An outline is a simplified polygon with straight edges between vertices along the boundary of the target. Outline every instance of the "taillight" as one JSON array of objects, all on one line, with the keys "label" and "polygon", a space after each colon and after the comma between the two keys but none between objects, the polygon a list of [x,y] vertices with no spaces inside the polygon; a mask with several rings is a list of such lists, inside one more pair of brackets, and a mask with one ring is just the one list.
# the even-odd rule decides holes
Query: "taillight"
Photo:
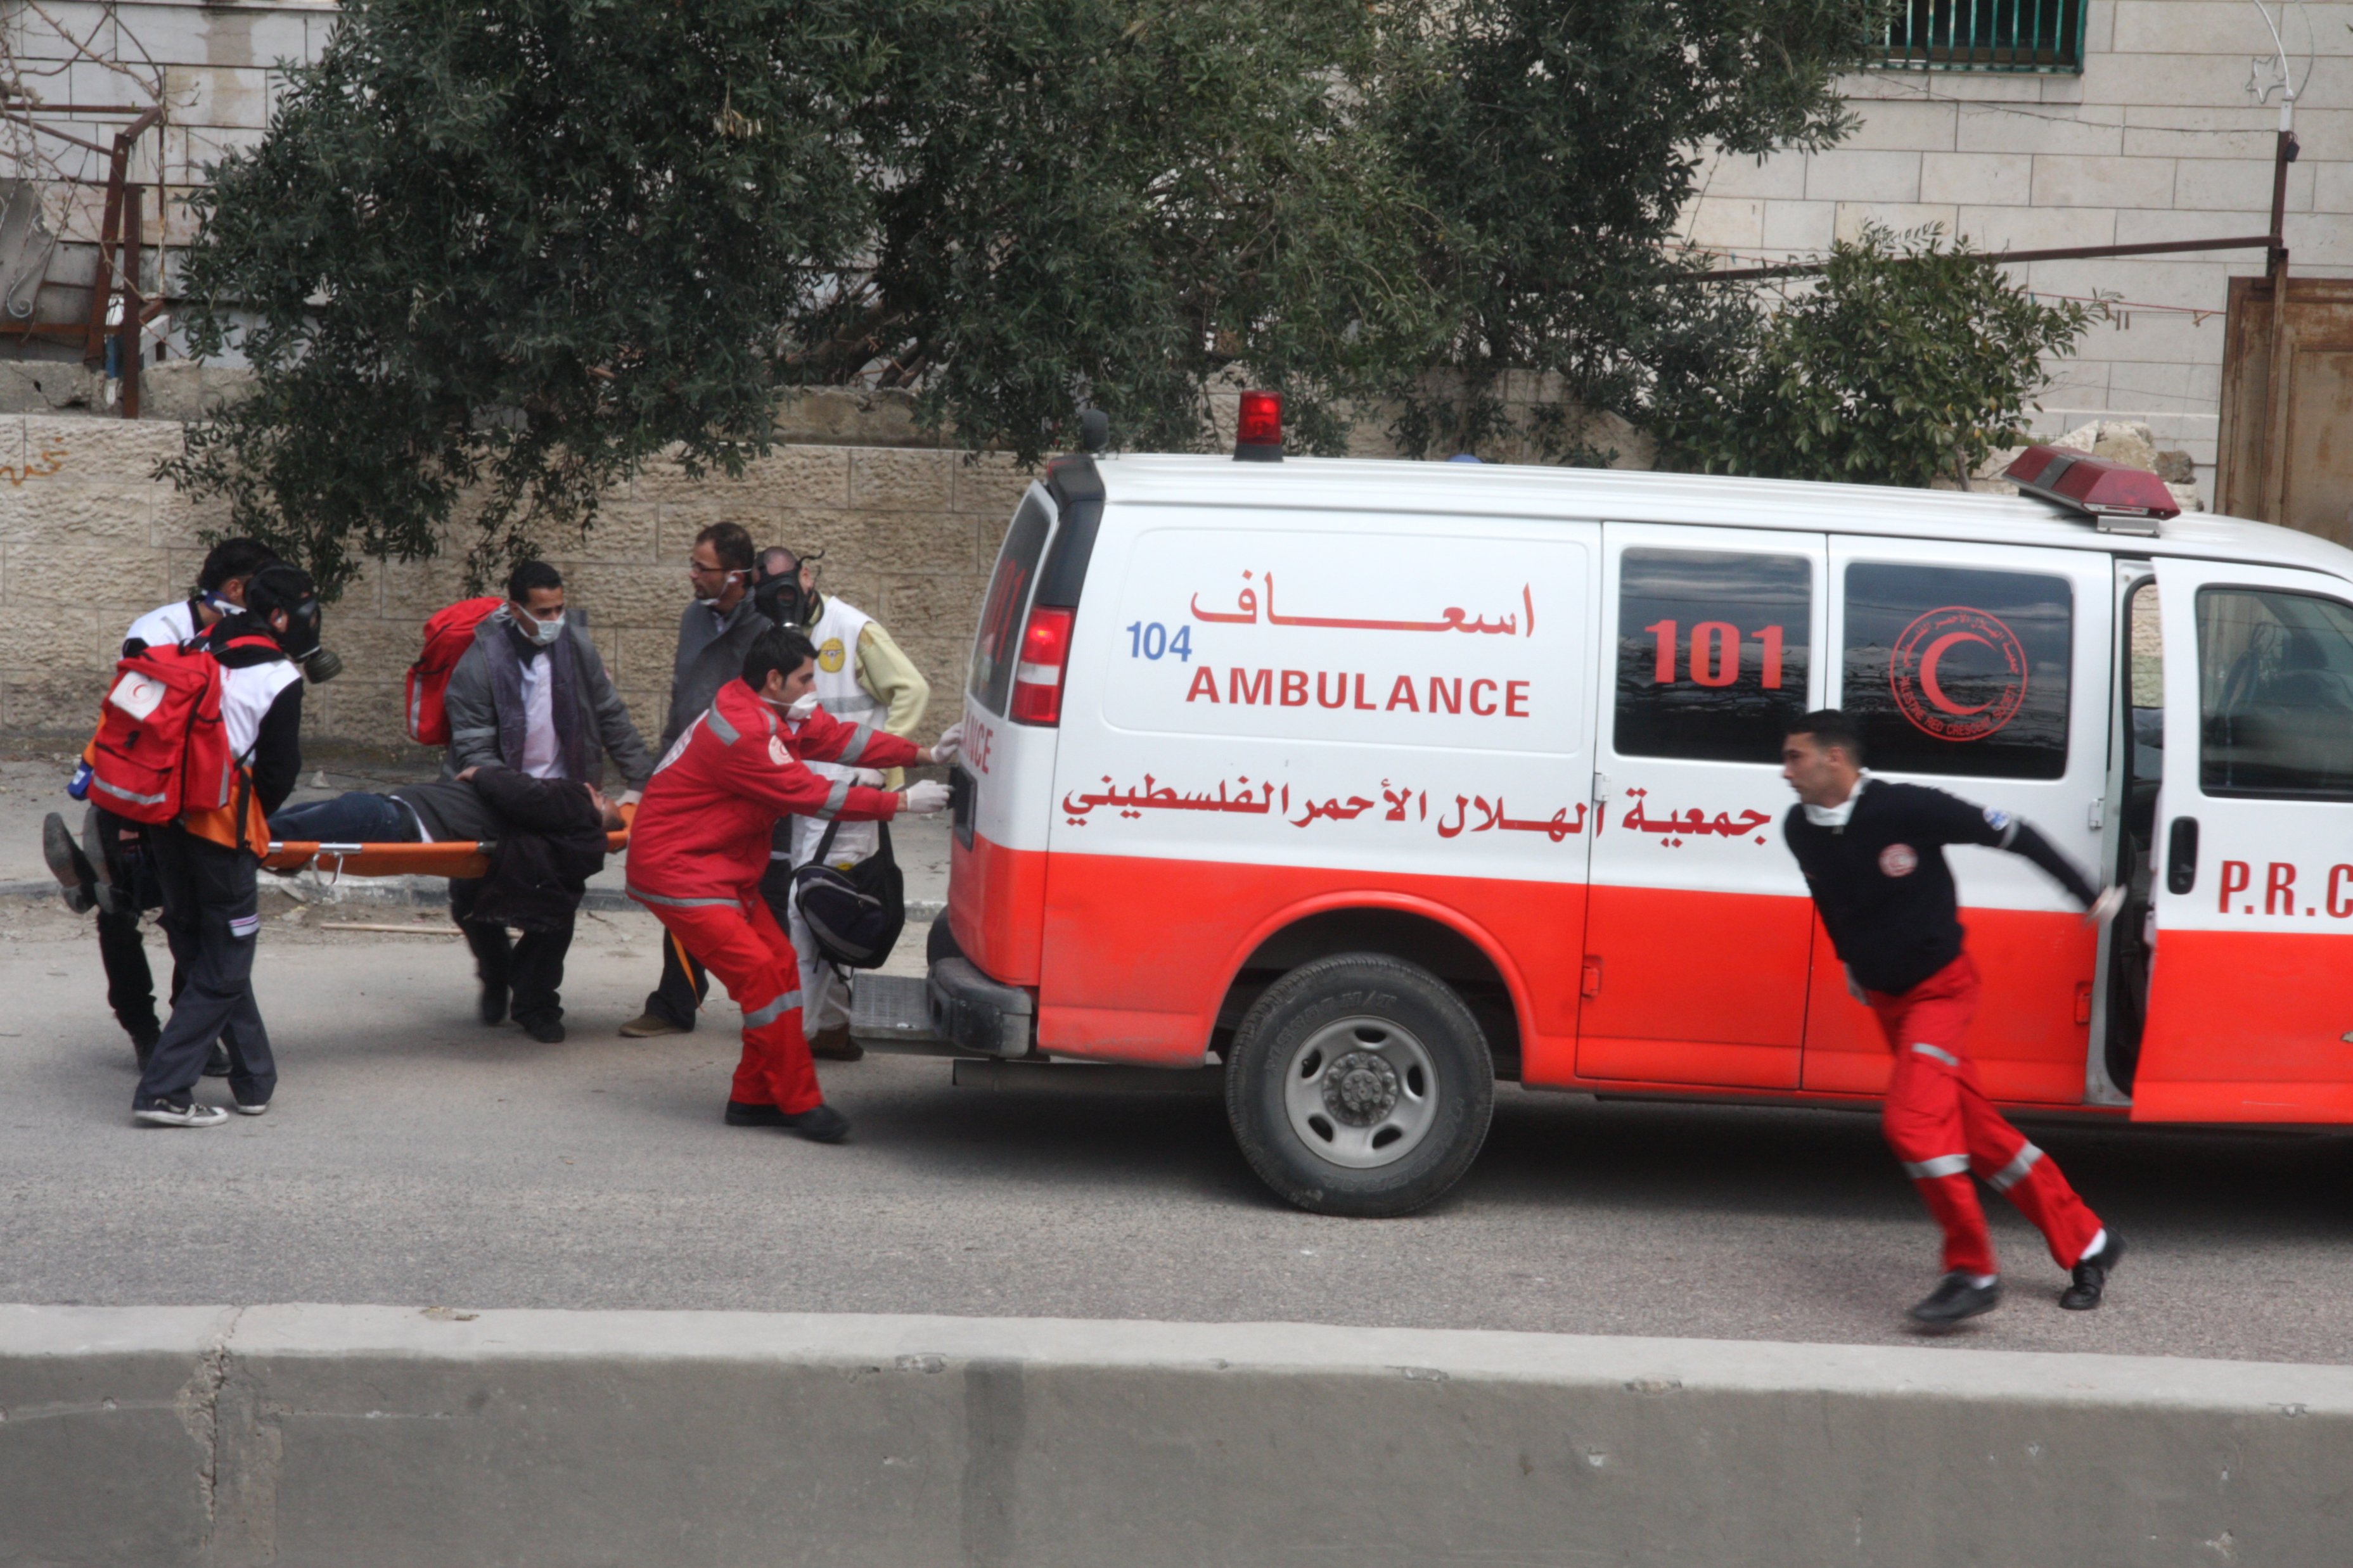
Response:
[{"label": "taillight", "polygon": [[1071,608],[1040,606],[1031,609],[1023,637],[1011,697],[1009,717],[1016,722],[1047,726],[1058,725],[1074,613]]}]

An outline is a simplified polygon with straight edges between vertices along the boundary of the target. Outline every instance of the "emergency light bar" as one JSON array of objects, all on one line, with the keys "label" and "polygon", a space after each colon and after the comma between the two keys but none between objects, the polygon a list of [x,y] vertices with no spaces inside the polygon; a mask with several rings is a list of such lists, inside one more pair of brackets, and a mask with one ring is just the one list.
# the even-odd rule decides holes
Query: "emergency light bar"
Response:
[{"label": "emergency light bar", "polygon": [[2179,515],[2180,508],[2163,481],[2154,473],[2072,450],[2039,445],[2028,447],[2001,475],[2023,492],[2088,516],[2100,531],[2143,536],[2157,536],[2160,521]]},{"label": "emergency light bar", "polygon": [[1251,390],[1240,393],[1234,459],[1238,460],[1281,461],[1282,456],[1282,398],[1279,393]]}]

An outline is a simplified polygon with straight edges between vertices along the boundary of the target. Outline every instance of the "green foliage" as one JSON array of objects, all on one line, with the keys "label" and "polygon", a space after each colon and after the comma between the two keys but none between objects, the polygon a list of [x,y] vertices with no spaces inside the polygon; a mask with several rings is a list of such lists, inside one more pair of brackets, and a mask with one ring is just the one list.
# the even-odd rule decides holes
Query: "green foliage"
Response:
[{"label": "green foliage", "polygon": [[1819,279],[1779,289],[1778,309],[1738,297],[1717,303],[1715,332],[1703,350],[1661,359],[1645,421],[1660,442],[1661,466],[1764,477],[1924,486],[1939,478],[1963,482],[1995,448],[2022,442],[2021,418],[2046,381],[2045,357],[2068,353],[2105,308],[2033,299],[1986,255],[1942,247],[1935,226],[1896,237],[1878,227],[1833,248]]},{"label": "green foliage", "polygon": [[1650,362],[1704,355],[1741,321],[1694,305],[1668,245],[1708,143],[1744,153],[1828,143],[1845,124],[1831,87],[1883,0],[1399,0],[1368,6],[1279,0],[356,0],[316,67],[299,70],[265,142],[219,165],[178,291],[197,352],[240,351],[258,369],[256,395],[192,432],[170,474],[338,587],[366,556],[431,553],[466,493],[480,495],[478,572],[593,521],[597,493],[675,443],[691,468],[734,471],[768,445],[777,400],[797,386],[904,386],[929,421],[1029,460],[1069,441],[1081,405],[1106,409],[1120,445],[1179,449],[1209,441],[1210,387],[1231,372],[1285,391],[1293,445],[1328,452],[1345,441],[1347,407],[1392,398],[1414,447],[1472,446],[1513,422],[1497,389],[1506,373],[1532,373],[1552,390],[1521,433],[1555,453],[1576,447],[1573,407],[1634,407]]},{"label": "green foliage", "polygon": [[852,250],[861,235],[862,190],[837,128],[869,65],[850,0],[378,0],[348,7],[321,63],[298,73],[263,144],[225,160],[197,203],[204,227],[179,285],[194,348],[214,354],[231,340],[258,370],[258,394],[192,432],[171,473],[185,486],[231,499],[235,523],[309,565],[331,593],[349,581],[363,556],[429,554],[461,489],[480,482],[488,492],[477,565],[527,549],[533,531],[586,522],[597,491],[672,441],[692,464],[733,469],[767,439],[786,330],[824,269]]},{"label": "green foliage", "polygon": [[[1396,436],[1409,451],[1471,449],[1514,437],[1556,457],[1576,453],[1579,409],[1626,411],[1633,407],[1651,358],[1688,352],[1714,318],[1676,279],[1683,270],[1669,247],[1712,143],[1735,155],[1830,145],[1852,122],[1833,93],[1835,72],[1866,59],[1883,0],[1430,0],[1374,112],[1431,205],[1422,270],[1441,302],[1446,336],[1440,375],[1406,385]],[[1545,389],[1525,424],[1504,404],[1504,377],[1528,372]]]}]

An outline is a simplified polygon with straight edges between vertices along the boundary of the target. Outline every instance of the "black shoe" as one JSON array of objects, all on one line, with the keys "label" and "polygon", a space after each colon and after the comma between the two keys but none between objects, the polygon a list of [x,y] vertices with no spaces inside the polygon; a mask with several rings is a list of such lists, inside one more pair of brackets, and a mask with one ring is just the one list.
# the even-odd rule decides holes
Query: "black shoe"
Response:
[{"label": "black shoe", "polygon": [[222,1042],[216,1040],[211,1047],[202,1075],[208,1078],[227,1078],[232,1070],[229,1055]]},{"label": "black shoe", "polygon": [[1938,1326],[1950,1325],[1993,1310],[2000,1303],[2001,1293],[1999,1279],[1981,1287],[1974,1283],[1971,1277],[1959,1271],[1947,1274],[1934,1291],[1910,1310],[1910,1316],[1921,1322]]},{"label": "black shoe", "polygon": [[529,1020],[516,1020],[523,1032],[535,1041],[544,1044],[561,1043],[566,1038],[566,1031],[560,1018],[543,1016]]},{"label": "black shoe", "polygon": [[45,862],[60,885],[62,898],[70,910],[77,914],[87,912],[96,905],[97,875],[58,813],[47,814],[43,825],[43,847]]},{"label": "black shoe", "polygon": [[132,1039],[137,1064],[142,1073],[148,1065],[154,1047],[160,1038],[161,1027],[149,1027],[132,1031]]},{"label": "black shoe", "polygon": [[478,1004],[479,1017],[485,1026],[495,1026],[506,1020],[509,1005],[509,988],[505,984],[485,981],[481,984]]},{"label": "black shoe", "polygon": [[202,1128],[220,1125],[228,1120],[228,1113],[219,1108],[197,1103],[190,1100],[164,1100],[134,1110],[134,1121],[153,1125]]},{"label": "black shoe", "polygon": [[793,1121],[773,1105],[731,1101],[726,1106],[724,1120],[725,1125],[733,1126],[784,1128],[794,1125]]},{"label": "black shoe", "polygon": [[2071,1284],[2061,1295],[2060,1304],[2063,1310],[2082,1311],[2095,1309],[2101,1304],[2106,1278],[2117,1266],[2126,1249],[2122,1238],[2110,1230],[2097,1252],[2081,1258],[2072,1270]]},{"label": "black shoe", "polygon": [[779,1113],[782,1123],[808,1140],[824,1143],[839,1143],[849,1137],[852,1127],[849,1119],[828,1104],[820,1103],[810,1110],[797,1114]]}]

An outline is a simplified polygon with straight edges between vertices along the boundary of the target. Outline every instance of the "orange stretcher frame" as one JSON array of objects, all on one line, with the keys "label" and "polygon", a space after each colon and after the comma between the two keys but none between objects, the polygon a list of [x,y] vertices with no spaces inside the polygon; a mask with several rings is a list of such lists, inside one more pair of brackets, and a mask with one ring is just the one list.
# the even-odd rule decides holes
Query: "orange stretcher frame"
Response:
[{"label": "orange stretcher frame", "polygon": [[[294,872],[310,867],[334,876],[377,877],[420,875],[458,879],[481,878],[489,874],[491,842],[391,842],[356,843],[272,840],[261,865],[273,871]],[[637,804],[620,806],[625,826],[608,836],[608,854],[625,850]]]}]

